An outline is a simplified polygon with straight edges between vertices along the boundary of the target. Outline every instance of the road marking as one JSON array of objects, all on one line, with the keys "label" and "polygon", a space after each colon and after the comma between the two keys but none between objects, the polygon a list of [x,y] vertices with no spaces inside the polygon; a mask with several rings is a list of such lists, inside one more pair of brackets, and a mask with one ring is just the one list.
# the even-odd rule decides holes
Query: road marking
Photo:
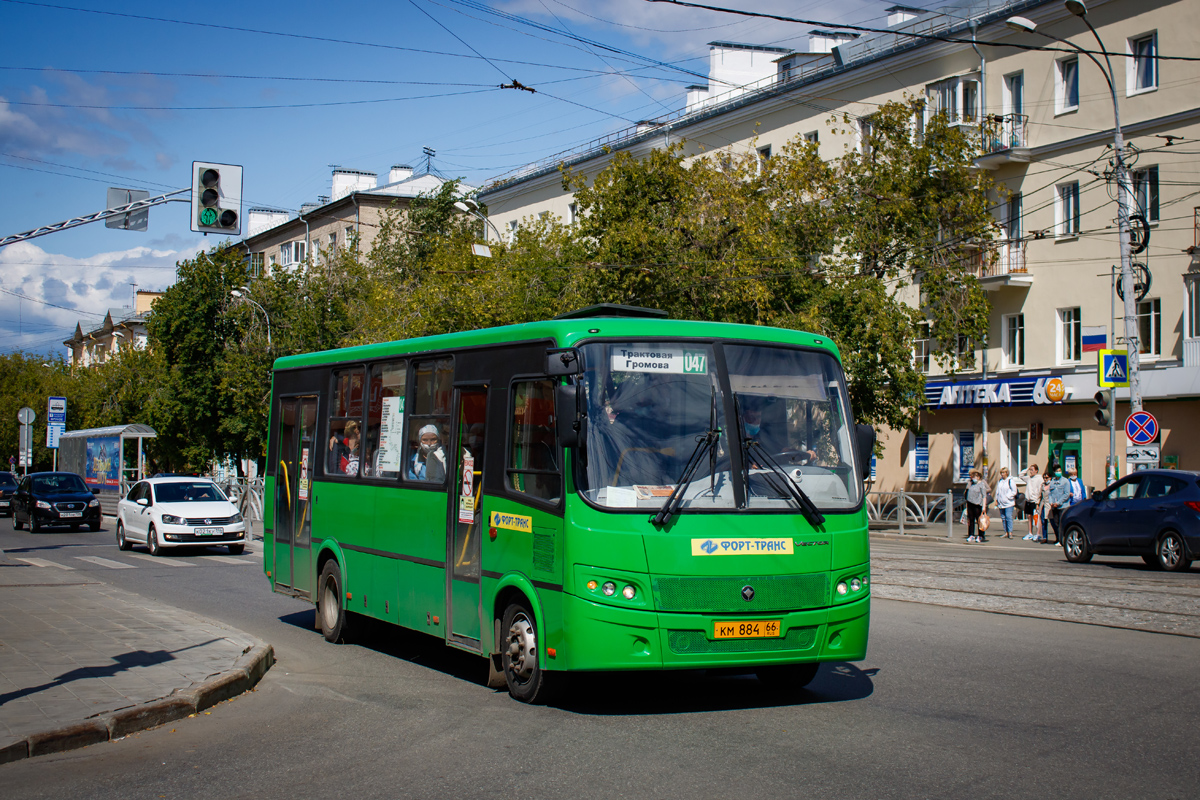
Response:
[{"label": "road marking", "polygon": [[185,567],[191,566],[191,564],[184,562],[174,560],[140,553],[125,553],[126,556],[143,560],[148,561],[160,566]]},{"label": "road marking", "polygon": [[77,556],[74,558],[100,566],[112,569],[131,569],[136,568],[135,566],[95,556]]},{"label": "road marking", "polygon": [[40,567],[55,567],[63,570],[72,571],[76,568],[37,558],[32,558],[14,557],[16,560],[21,561],[33,566]]},{"label": "road marking", "polygon": [[225,556],[215,555],[205,556],[206,560],[213,560],[225,563],[238,564],[254,564],[255,562],[251,559],[243,557]]}]

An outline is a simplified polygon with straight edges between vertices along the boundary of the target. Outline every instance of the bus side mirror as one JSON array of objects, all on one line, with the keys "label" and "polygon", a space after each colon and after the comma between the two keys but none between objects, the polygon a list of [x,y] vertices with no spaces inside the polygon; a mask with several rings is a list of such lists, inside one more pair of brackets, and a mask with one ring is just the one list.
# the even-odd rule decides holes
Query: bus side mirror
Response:
[{"label": "bus side mirror", "polygon": [[856,453],[862,474],[861,477],[864,481],[870,477],[870,466],[876,439],[876,430],[870,425],[861,423],[856,426]]},{"label": "bus side mirror", "polygon": [[567,385],[555,387],[555,416],[556,432],[560,446],[567,447],[578,447],[582,441],[584,421],[582,416],[578,412],[578,385]]},{"label": "bus side mirror", "polygon": [[553,348],[546,351],[547,360],[546,365],[546,375],[554,377],[579,375],[582,371],[582,365],[579,351],[574,348]]}]

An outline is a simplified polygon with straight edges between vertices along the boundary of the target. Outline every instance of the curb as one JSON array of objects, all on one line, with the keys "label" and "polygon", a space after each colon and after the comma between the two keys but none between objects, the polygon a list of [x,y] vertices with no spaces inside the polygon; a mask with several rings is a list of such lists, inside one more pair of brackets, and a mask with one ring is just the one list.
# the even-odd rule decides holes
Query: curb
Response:
[{"label": "curb", "polygon": [[239,660],[243,664],[190,688],[177,690],[170,696],[51,730],[34,734],[0,748],[0,764],[42,755],[61,752],[116,739],[197,713],[251,689],[256,685],[275,662],[273,647],[269,644],[260,644],[247,650]]}]

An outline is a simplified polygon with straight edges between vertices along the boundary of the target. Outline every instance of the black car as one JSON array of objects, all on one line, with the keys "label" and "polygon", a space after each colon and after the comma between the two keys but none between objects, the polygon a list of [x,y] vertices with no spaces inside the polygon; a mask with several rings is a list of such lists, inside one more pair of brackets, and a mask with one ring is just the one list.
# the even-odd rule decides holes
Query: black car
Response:
[{"label": "black car", "polygon": [[99,490],[89,489],[78,474],[66,472],[30,473],[20,481],[12,501],[13,526],[19,530],[28,522],[31,531],[35,533],[48,526],[69,526],[75,531],[86,523],[92,531],[99,531],[101,522],[100,500],[95,496]]},{"label": "black car", "polygon": [[1140,556],[1150,566],[1171,571],[1187,571],[1193,560],[1200,558],[1200,473],[1171,470],[1147,470],[1134,473],[1116,482],[1104,490],[1095,491],[1090,499],[1070,507],[1064,512],[1061,523],[1062,542],[1067,560],[1076,563],[1088,562],[1094,555],[1123,555]]},{"label": "black car", "polygon": [[12,500],[18,485],[18,479],[12,472],[0,472],[0,515],[12,516]]}]

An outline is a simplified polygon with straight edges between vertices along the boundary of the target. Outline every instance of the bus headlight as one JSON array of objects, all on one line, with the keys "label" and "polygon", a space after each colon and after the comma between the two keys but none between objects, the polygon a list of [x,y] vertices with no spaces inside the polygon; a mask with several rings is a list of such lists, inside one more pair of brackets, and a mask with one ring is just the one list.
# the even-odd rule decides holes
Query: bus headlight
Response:
[{"label": "bus headlight", "polygon": [[606,581],[602,587],[602,591],[605,596],[611,596],[615,594],[616,588],[615,583],[611,581]]},{"label": "bus headlight", "polygon": [[627,585],[623,588],[622,593],[623,597],[628,600],[633,600],[636,594],[635,587],[631,585]]},{"label": "bus headlight", "polygon": [[848,590],[847,582],[841,580],[836,586],[836,590],[838,594],[843,596],[847,594]]},{"label": "bus headlight", "polygon": [[850,589],[855,592],[861,591],[862,586],[861,581],[857,578],[853,578],[850,582]]}]

